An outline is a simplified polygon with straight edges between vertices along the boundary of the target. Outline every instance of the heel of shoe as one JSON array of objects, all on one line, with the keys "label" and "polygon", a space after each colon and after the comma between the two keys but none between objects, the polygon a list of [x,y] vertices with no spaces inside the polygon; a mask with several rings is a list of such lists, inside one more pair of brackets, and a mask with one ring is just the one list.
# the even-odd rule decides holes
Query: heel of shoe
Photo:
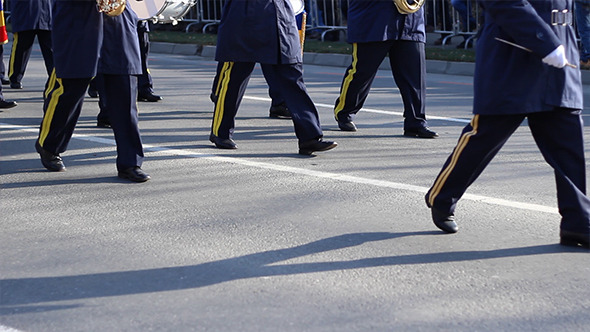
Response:
[{"label": "heel of shoe", "polygon": [[571,232],[562,230],[560,234],[560,244],[565,246],[578,247],[582,247],[590,250],[590,235],[587,234]]},{"label": "heel of shoe", "polygon": [[561,238],[560,240],[560,244],[566,246],[576,247],[580,245],[578,242],[578,241],[568,238]]}]

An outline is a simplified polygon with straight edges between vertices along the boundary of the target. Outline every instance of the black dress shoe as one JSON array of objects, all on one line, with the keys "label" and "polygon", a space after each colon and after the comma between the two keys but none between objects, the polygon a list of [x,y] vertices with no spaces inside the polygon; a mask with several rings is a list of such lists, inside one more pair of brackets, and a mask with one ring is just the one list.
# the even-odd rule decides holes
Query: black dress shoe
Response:
[{"label": "black dress shoe", "polygon": [[17,105],[18,104],[14,101],[12,101],[0,100],[0,109],[4,109],[16,107]]},{"label": "black dress shoe", "polygon": [[572,246],[576,247],[580,246],[587,249],[590,249],[590,234],[579,233],[561,230],[560,235],[561,241],[560,239],[560,244],[566,246]]},{"label": "black dress shoe", "polygon": [[343,121],[337,120],[338,126],[342,131],[355,132],[357,131],[357,128],[355,124],[351,121]]},{"label": "black dress shoe", "polygon": [[152,93],[139,93],[138,96],[138,101],[151,102],[157,102],[163,99],[161,96],[156,95]]},{"label": "black dress shoe", "polygon": [[98,91],[93,89],[88,89],[88,95],[92,98],[98,98],[99,94],[98,96]]},{"label": "black dress shoe", "polygon": [[337,145],[337,143],[332,141],[324,141],[320,138],[321,139],[315,139],[304,142],[299,144],[299,154],[304,155],[312,155],[313,152],[320,151],[326,151],[335,148]]},{"label": "black dress shoe", "polygon": [[111,128],[111,123],[109,121],[105,120],[98,120],[97,123],[97,127],[104,128]]},{"label": "black dress shoe", "polygon": [[225,138],[220,138],[211,133],[209,138],[210,142],[214,143],[217,148],[224,149],[237,149],[237,144],[231,138],[223,139]]},{"label": "black dress shoe", "polygon": [[39,141],[36,141],[35,146],[36,150],[40,155],[42,164],[47,170],[59,172],[60,171],[65,171],[66,169],[62,159],[58,154],[54,154],[50,152],[45,150],[40,146]]},{"label": "black dress shoe", "polygon": [[434,223],[438,228],[447,233],[456,233],[458,230],[458,226],[455,221],[454,213],[449,213],[443,212],[433,207],[431,207],[432,218]]},{"label": "black dress shoe", "polygon": [[6,85],[10,84],[10,81],[7,79],[4,78],[0,79],[0,81],[2,85]]},{"label": "black dress shoe", "polygon": [[404,136],[412,137],[427,138],[435,138],[439,136],[436,132],[432,131],[429,128],[425,127],[421,127],[423,128],[415,129],[404,129]]},{"label": "black dress shoe", "polygon": [[133,182],[144,182],[150,180],[151,178],[148,174],[143,171],[140,167],[136,166],[135,167],[131,167],[124,170],[119,170],[118,173],[118,177],[120,178],[129,180]]},{"label": "black dress shoe", "polygon": [[275,106],[271,106],[270,110],[269,111],[269,117],[272,118],[281,118],[288,119],[292,118],[292,116],[287,107],[284,103]]},{"label": "black dress shoe", "polygon": [[15,89],[23,89],[23,86],[21,82],[10,82],[10,88]]}]

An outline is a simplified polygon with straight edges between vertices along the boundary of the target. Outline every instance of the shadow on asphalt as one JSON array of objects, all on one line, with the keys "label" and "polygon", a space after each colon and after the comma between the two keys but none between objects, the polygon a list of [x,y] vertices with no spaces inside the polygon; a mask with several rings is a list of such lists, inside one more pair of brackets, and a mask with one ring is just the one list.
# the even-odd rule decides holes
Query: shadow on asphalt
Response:
[{"label": "shadow on asphalt", "polygon": [[9,279],[0,279],[0,315],[9,315],[21,312],[32,311],[36,312],[71,308],[71,306],[56,306],[38,305],[42,303],[105,297],[199,288],[236,280],[266,277],[292,275],[358,269],[375,267],[456,262],[526,256],[542,255],[566,252],[585,252],[555,244],[488,250],[426,253],[393,256],[363,258],[354,260],[301,263],[276,265],[279,262],[314,254],[358,246],[368,242],[381,241],[411,236],[445,235],[437,231],[421,231],[396,233],[387,232],[353,233],[328,238],[293,247],[257,253],[195,265],[80,275]]}]

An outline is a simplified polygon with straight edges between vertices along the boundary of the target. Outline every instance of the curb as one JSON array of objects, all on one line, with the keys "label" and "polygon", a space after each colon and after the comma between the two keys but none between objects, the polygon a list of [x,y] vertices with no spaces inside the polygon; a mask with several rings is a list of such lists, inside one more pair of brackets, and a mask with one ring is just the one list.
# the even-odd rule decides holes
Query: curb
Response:
[{"label": "curb", "polygon": [[[157,42],[150,42],[150,52],[167,54],[188,55],[198,56],[209,59],[214,59],[216,46],[207,45],[180,44]],[[426,69],[427,73],[445,74],[467,76],[473,76],[475,67],[474,63],[433,60],[426,60]],[[304,53],[303,64],[338,67],[348,67],[351,62],[350,55],[343,54],[311,53]],[[586,85],[590,85],[590,70],[582,70],[582,84]],[[389,61],[385,59],[378,69],[390,69]]]}]

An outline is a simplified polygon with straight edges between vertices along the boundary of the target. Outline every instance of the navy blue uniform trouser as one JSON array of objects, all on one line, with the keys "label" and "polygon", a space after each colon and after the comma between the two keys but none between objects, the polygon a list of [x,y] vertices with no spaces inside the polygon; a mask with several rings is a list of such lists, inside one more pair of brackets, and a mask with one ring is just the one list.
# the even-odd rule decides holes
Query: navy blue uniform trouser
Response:
[{"label": "navy blue uniform trouser", "polygon": [[43,57],[47,73],[49,76],[53,68],[53,57],[51,31],[47,30],[28,30],[14,33],[14,37],[9,66],[9,80],[13,83],[21,82],[30,58],[35,37],[37,36]]},{"label": "navy blue uniform trouser", "polygon": [[467,189],[477,178],[525,118],[537,145],[547,163],[554,169],[557,191],[558,208],[562,218],[560,229],[590,234],[590,201],[586,195],[586,172],[583,141],[583,125],[580,111],[559,109],[554,111],[514,115],[475,115],[470,124],[465,127],[454,150],[445,163],[434,183],[426,195],[427,204],[444,212],[453,213],[457,203]]},{"label": "navy blue uniform trouser", "polygon": [[85,93],[91,78],[64,79],[56,77],[54,70],[48,81],[44,97],[44,103],[43,108],[44,114],[39,135],[39,143],[45,150],[55,154],[60,154],[66,150],[81,112]]},{"label": "navy blue uniform trouser", "polygon": [[410,130],[426,127],[425,106],[426,84],[425,85],[426,67],[424,44],[419,42],[400,40],[390,40],[381,42],[359,43],[353,43],[353,62],[347,69],[341,85],[340,95],[336,101],[334,111],[336,119],[345,122],[352,121],[365,102],[378,69],[386,56],[388,56],[394,80],[400,92],[404,106],[404,129]]},{"label": "navy blue uniform trouser", "polygon": [[[278,86],[277,79],[271,65],[260,65],[265,79],[269,87],[268,92],[271,99],[271,106],[277,106],[285,103],[285,101]],[[213,85],[211,99],[214,103],[217,97],[215,96],[217,85],[217,81],[220,75],[216,75]],[[217,72],[219,73],[223,65],[223,62],[219,62],[217,68]]]},{"label": "navy blue uniform trouser", "polygon": [[4,56],[3,58],[4,53],[4,49],[3,45],[0,45],[0,79],[5,79],[6,70],[4,62]]},{"label": "navy blue uniform trouser", "polygon": [[[276,84],[282,95],[292,115],[296,135],[300,142],[321,138],[323,134],[320,125],[318,112],[307,92],[303,79],[302,64],[280,64],[276,65],[262,64],[276,79]],[[212,133],[216,136],[222,138],[232,138],[235,126],[235,117],[248,83],[251,74],[255,66],[255,62],[225,62],[218,67],[217,75],[214,81],[212,99],[216,101],[212,127]]]},{"label": "navy blue uniform trouser", "polygon": [[[59,154],[66,151],[80,114],[84,100],[85,93],[92,78],[68,79],[56,78],[54,71],[48,83],[48,88],[45,93],[44,108],[44,115],[40,131],[39,142],[43,149],[55,154]],[[128,75],[103,75],[104,88],[103,97],[112,96],[107,103],[107,114],[114,132],[117,145],[117,169],[122,170],[130,167],[141,166],[143,159],[143,151],[138,126],[137,103],[137,82],[135,78]],[[121,110],[131,110],[128,112],[121,112]]]},{"label": "navy blue uniform trouser", "polygon": [[100,101],[102,105],[101,112],[105,112],[113,130],[116,142],[117,150],[117,170],[123,170],[136,166],[141,167],[144,156],[141,137],[138,124],[137,93],[137,77],[132,75],[122,75],[100,74],[102,77],[101,83],[98,87]]},{"label": "navy blue uniform trouser", "polygon": [[148,58],[150,46],[149,33],[145,28],[140,28],[141,25],[138,25],[138,32],[140,51],[141,60],[142,66],[142,74],[138,76],[138,92],[142,94],[149,94],[153,93],[153,83],[151,75],[149,71],[148,64]]},{"label": "navy blue uniform trouser", "polygon": [[271,99],[271,106],[276,106],[286,103],[281,93],[280,89],[278,89],[277,76],[276,78],[273,70],[269,65],[260,65],[265,79],[269,87],[268,92]]}]

